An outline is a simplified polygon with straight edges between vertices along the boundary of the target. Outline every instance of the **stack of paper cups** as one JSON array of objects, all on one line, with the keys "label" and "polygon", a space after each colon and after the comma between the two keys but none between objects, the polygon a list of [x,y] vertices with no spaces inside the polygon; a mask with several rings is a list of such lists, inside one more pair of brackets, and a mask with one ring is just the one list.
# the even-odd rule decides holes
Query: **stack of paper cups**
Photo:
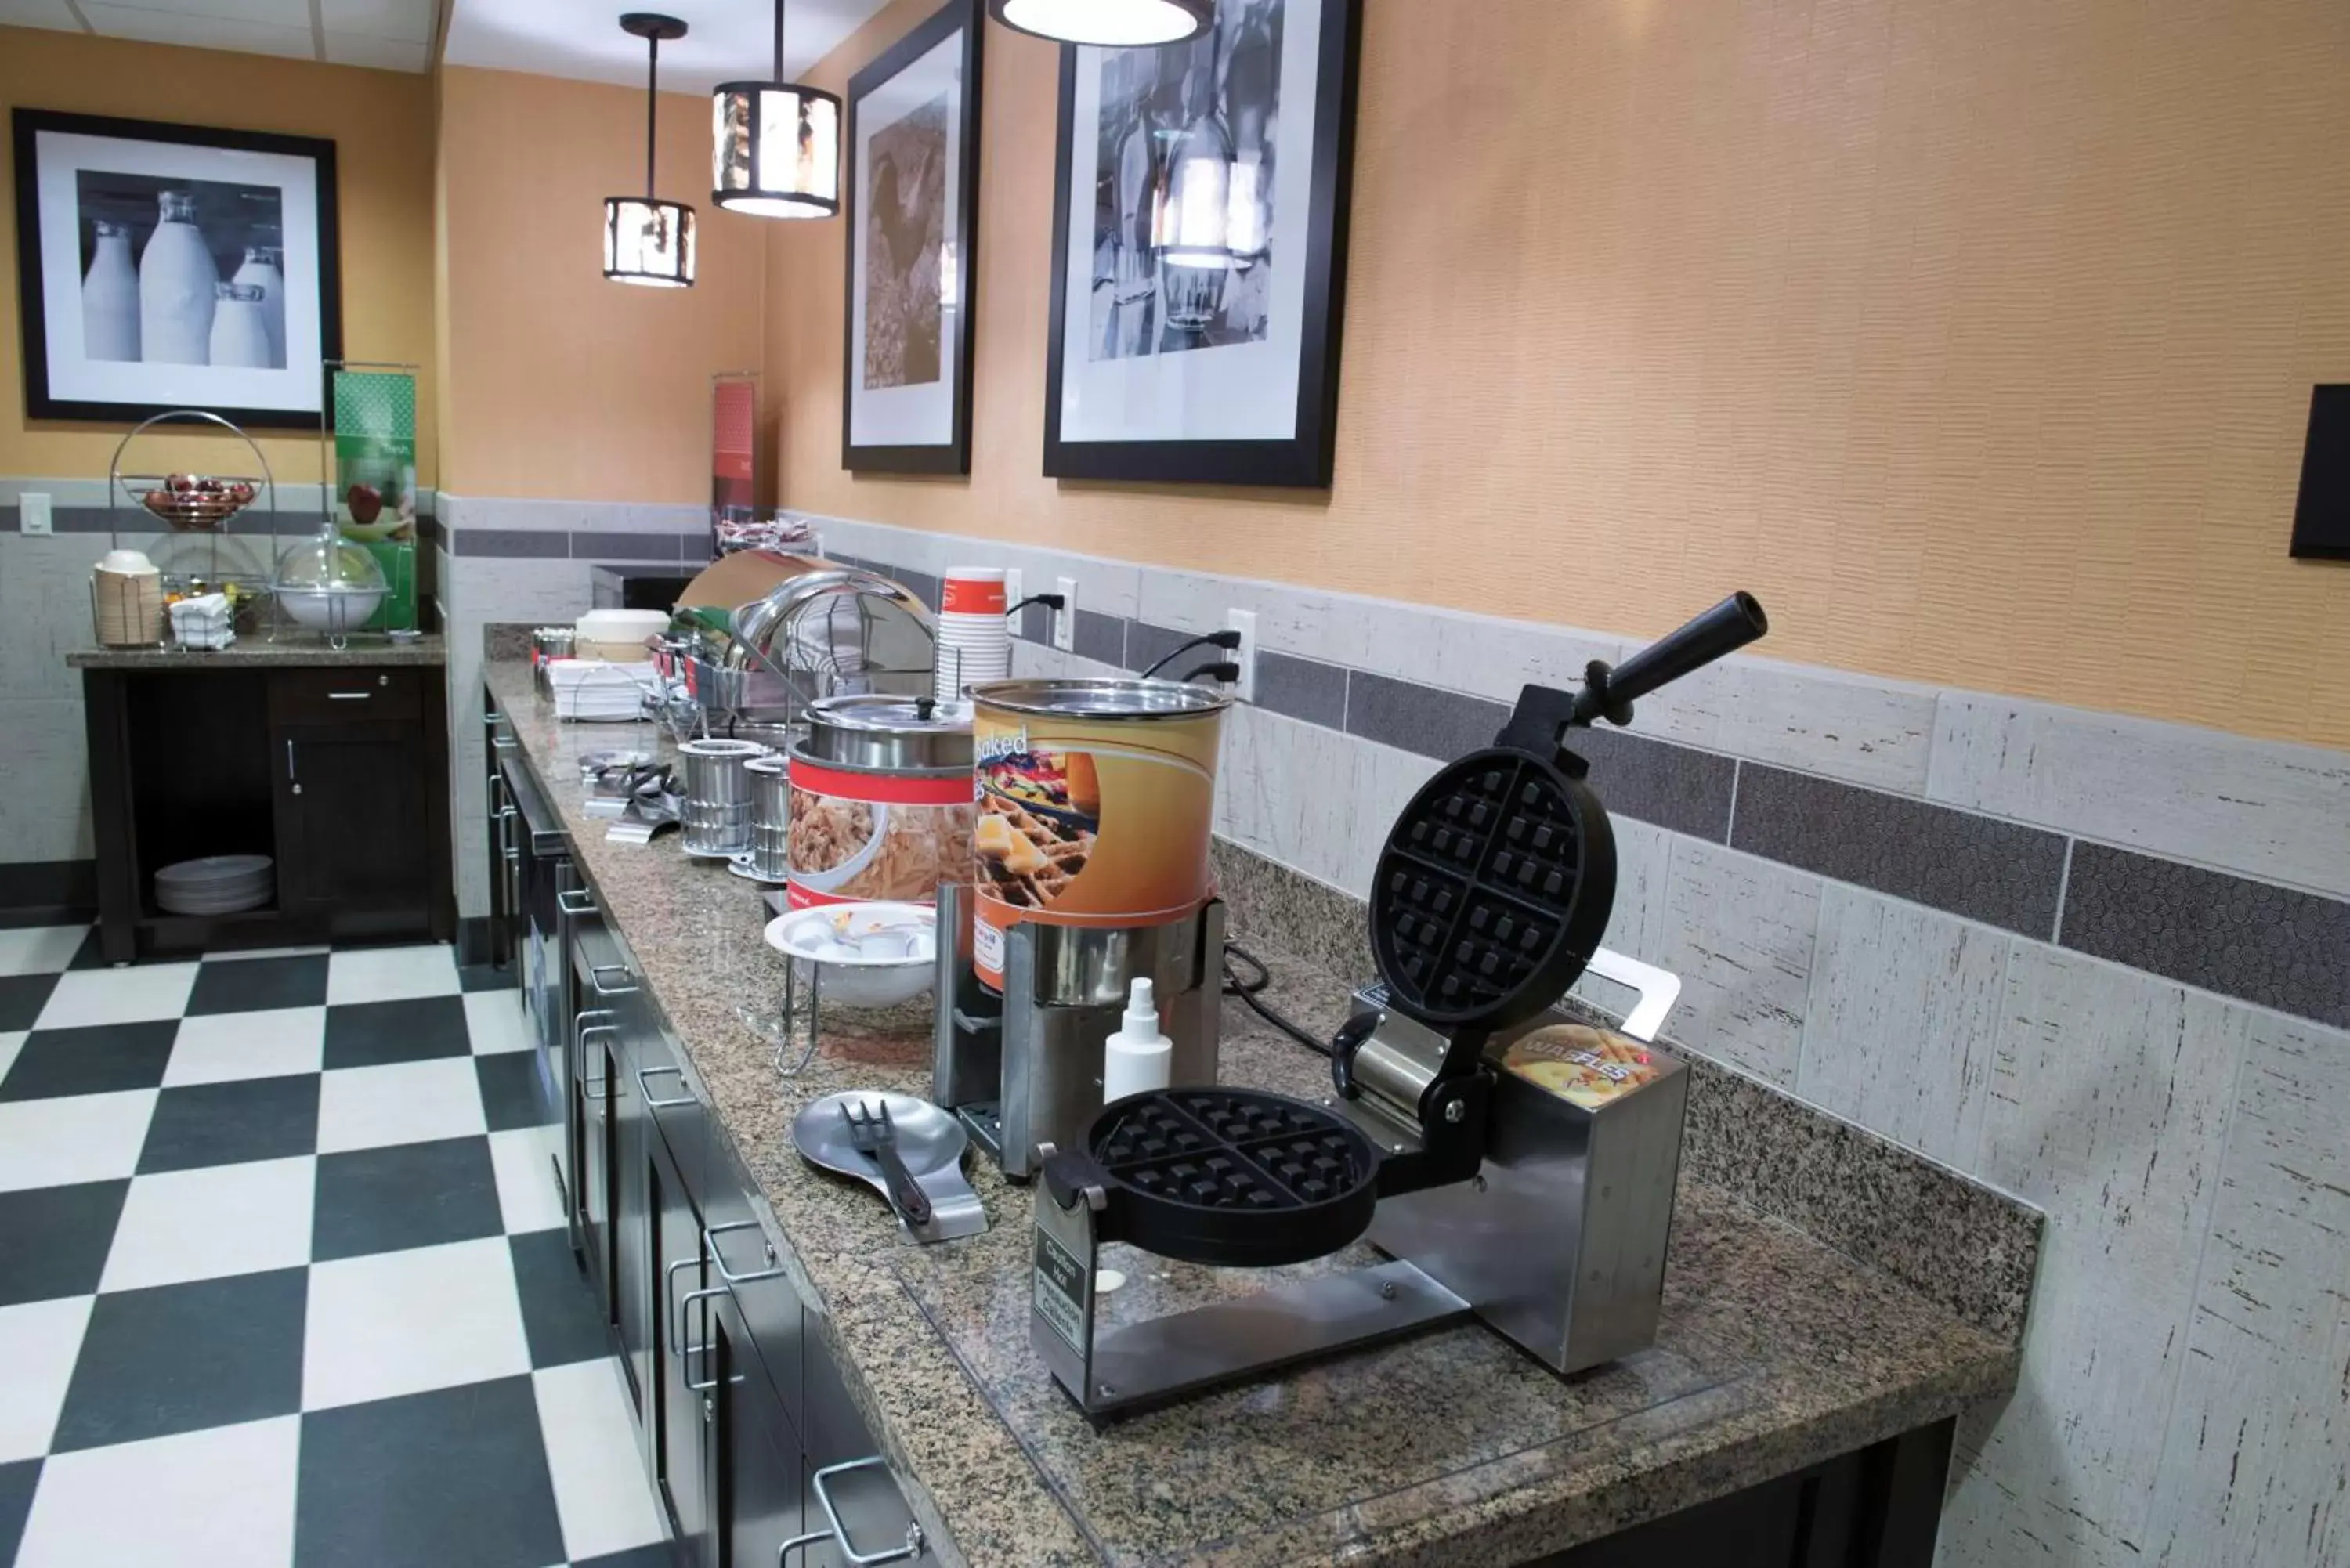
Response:
[{"label": "stack of paper cups", "polygon": [[1004,572],[1002,568],[951,567],[944,576],[937,628],[937,659],[934,694],[941,702],[960,700],[965,689],[975,683],[1005,680],[1010,674],[1010,642]]}]

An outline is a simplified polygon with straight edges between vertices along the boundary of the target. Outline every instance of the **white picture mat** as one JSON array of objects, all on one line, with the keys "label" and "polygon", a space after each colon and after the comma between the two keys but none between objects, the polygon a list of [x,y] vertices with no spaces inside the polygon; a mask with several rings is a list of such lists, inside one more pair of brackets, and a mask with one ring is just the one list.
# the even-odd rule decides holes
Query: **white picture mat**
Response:
[{"label": "white picture mat", "polygon": [[[322,411],[323,377],[317,358],[320,339],[317,165],[309,157],[42,130],[36,133],[36,152],[49,397],[55,400]],[[283,370],[89,359],[84,344],[78,171],[84,170],[275,187],[281,192],[288,365]]]},{"label": "white picture mat", "polygon": [[[858,127],[852,189],[859,194],[851,238],[849,370],[850,376],[849,440],[859,446],[951,446],[954,438],[953,395],[960,378],[962,291],[955,271],[963,264],[957,248],[962,228],[964,86],[960,78],[965,36],[959,28],[903,71],[857,102]],[[867,264],[871,141],[877,134],[937,99],[944,92],[949,98],[941,241],[940,378],[930,383],[873,389],[864,387],[867,309]]]},{"label": "white picture mat", "polygon": [[1262,440],[1289,440],[1296,434],[1314,146],[1318,104],[1322,0],[1286,0],[1280,75],[1273,254],[1263,264],[1273,269],[1267,336],[1259,342],[1095,361],[1090,346],[1096,216],[1094,196],[1099,175],[1099,117],[1103,49],[1079,47],[1076,54],[1062,355],[1061,439],[1064,442]]}]

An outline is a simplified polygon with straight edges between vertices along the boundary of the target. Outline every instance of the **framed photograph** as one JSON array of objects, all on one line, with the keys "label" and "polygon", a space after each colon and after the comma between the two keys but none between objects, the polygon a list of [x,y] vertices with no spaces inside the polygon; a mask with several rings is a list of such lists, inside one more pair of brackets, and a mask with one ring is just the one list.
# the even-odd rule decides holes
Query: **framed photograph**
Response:
[{"label": "framed photograph", "polygon": [[27,417],[130,422],[172,408],[203,408],[246,426],[317,428],[325,408],[325,360],[341,358],[335,145],[329,140],[18,109],[13,110],[20,303]]},{"label": "framed photograph", "polygon": [[1081,479],[1327,487],[1333,466],[1359,29],[1359,0],[1222,0],[1211,29],[1191,42],[1156,48],[1065,48],[1060,87],[1045,472]]},{"label": "framed photograph", "polygon": [[983,25],[980,0],[951,0],[851,78],[847,98],[848,160],[842,466],[851,471],[965,474],[970,472],[972,316]]}]

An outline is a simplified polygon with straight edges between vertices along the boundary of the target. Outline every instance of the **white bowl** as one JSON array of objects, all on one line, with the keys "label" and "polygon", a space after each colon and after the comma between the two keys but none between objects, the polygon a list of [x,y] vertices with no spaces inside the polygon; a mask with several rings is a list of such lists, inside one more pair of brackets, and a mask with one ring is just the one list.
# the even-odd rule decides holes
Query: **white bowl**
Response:
[{"label": "white bowl", "polygon": [[825,1000],[853,1008],[879,1008],[896,1005],[920,994],[931,984],[935,947],[935,911],[927,906],[882,900],[809,907],[779,917],[765,926],[765,940],[791,961],[820,974]]},{"label": "white bowl", "polygon": [[275,596],[292,619],[306,628],[332,631],[359,630],[375,613],[384,598],[385,589],[371,588],[323,589],[279,588]]}]

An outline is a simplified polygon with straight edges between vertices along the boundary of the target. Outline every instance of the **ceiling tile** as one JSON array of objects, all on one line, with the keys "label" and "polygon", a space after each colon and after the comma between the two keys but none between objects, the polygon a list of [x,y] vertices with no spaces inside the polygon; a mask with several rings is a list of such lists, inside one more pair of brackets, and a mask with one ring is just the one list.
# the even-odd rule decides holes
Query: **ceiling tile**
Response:
[{"label": "ceiling tile", "polygon": [[[618,27],[618,16],[626,5],[601,10],[569,0],[454,0],[443,56],[444,62],[641,87],[646,76],[646,45]],[[660,85],[663,90],[701,94],[721,80],[764,78],[772,68],[774,8],[759,0],[699,0],[692,5],[663,8],[690,23],[689,36],[660,49]],[[885,0],[790,0],[786,71],[796,77],[883,7]]]},{"label": "ceiling tile", "polygon": [[285,27],[307,28],[310,23],[309,0],[98,0],[102,5],[186,16],[264,24]]},{"label": "ceiling tile", "polygon": [[307,26],[297,28],[260,22],[207,17],[109,4],[100,0],[81,0],[81,9],[99,35],[190,47],[315,58],[312,33]]},{"label": "ceiling tile", "polygon": [[395,40],[330,31],[325,35],[327,58],[330,63],[382,69],[418,72],[427,71],[430,65],[430,48],[427,43]]},{"label": "ceiling tile", "polygon": [[81,32],[81,25],[64,0],[0,0],[0,25],[38,27]]},{"label": "ceiling tile", "polygon": [[329,34],[347,34],[422,44],[431,42],[434,16],[434,0],[319,0],[322,27]]}]

